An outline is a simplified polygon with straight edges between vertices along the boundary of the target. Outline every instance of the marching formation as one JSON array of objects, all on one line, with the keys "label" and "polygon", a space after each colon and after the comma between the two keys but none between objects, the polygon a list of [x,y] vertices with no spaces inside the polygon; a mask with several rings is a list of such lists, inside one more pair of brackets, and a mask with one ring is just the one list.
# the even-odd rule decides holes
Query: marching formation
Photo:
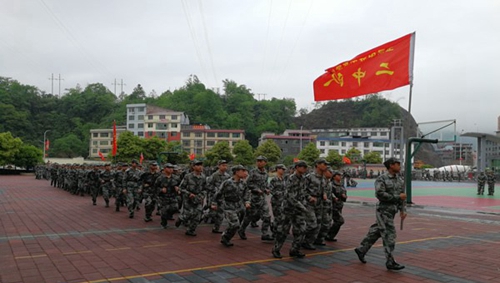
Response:
[{"label": "marching formation", "polygon": [[[282,258],[281,250],[291,230],[293,239],[289,253],[291,257],[301,258],[305,256],[301,249],[315,250],[317,246],[325,246],[327,241],[335,242],[344,220],[342,212],[347,196],[342,173],[331,168],[325,159],[317,159],[312,169],[303,161],[298,161],[289,171],[282,163],[274,166],[275,173],[271,178],[266,170],[267,158],[259,155],[256,160],[256,168],[249,171],[242,165],[237,165],[228,170],[228,163],[224,160],[219,160],[216,172],[211,172],[203,167],[203,162],[198,160],[192,161],[189,169],[182,171],[178,166],[168,163],[160,170],[157,162],[151,162],[146,170],[142,170],[137,161],[133,160],[130,165],[121,163],[112,170],[111,165],[85,167],[81,166],[49,164],[46,169],[50,173],[51,185],[58,187],[76,195],[91,195],[93,205],[97,205],[97,198],[101,193],[106,207],[110,207],[110,200],[114,198],[114,207],[117,212],[126,207],[129,219],[134,217],[144,203],[144,222],[152,222],[154,210],[161,218],[161,226],[166,230],[172,220],[176,227],[184,226],[186,236],[196,236],[197,226],[202,222],[213,224],[212,233],[222,233],[220,243],[227,247],[233,246],[232,239],[236,234],[243,240],[247,239],[246,230],[249,225],[256,227],[261,220],[261,241],[274,241],[272,256],[276,258]],[[382,229],[381,227],[390,228],[395,212],[399,210],[405,195],[402,191],[402,182],[395,172],[391,175],[384,174],[378,177],[376,183],[380,207],[377,211],[377,223],[372,226],[367,237],[356,251],[361,261],[365,263],[364,256],[370,247],[378,238],[382,237],[388,256],[387,268],[397,270],[405,267],[395,263],[391,253],[394,247],[395,229]],[[225,218],[227,228],[222,232],[221,226]]]}]

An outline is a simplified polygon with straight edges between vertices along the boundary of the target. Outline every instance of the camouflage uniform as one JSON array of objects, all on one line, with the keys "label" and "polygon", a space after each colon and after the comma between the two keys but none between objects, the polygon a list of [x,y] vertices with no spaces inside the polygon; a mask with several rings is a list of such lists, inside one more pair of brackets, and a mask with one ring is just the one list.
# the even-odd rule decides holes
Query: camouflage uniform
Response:
[{"label": "camouflage uniform", "polygon": [[268,189],[268,175],[266,169],[260,170],[257,168],[250,171],[249,176],[247,180],[247,184],[249,189],[251,193],[251,205],[250,209],[246,211],[243,222],[239,230],[239,234],[244,235],[247,227],[251,221],[257,221],[262,218],[262,228],[261,226],[262,238],[264,240],[272,240],[272,238],[269,234],[271,219],[269,211],[269,207],[265,197],[266,195],[265,193]]},{"label": "camouflage uniform", "polygon": [[[157,179],[155,183],[155,188],[157,189],[158,199],[161,208],[160,212],[161,216],[161,223],[162,227],[167,228],[167,221],[171,218],[173,214],[177,212],[179,208],[177,196],[181,193],[176,188],[180,185],[180,180],[179,176],[173,174],[169,176],[162,174]],[[161,191],[165,187],[166,192]]]},{"label": "camouflage uniform", "polygon": [[[307,198],[306,208],[308,212],[306,216],[306,220],[307,226],[306,230],[305,239],[303,245],[309,249],[314,249],[313,245],[319,233],[321,223],[323,223],[322,217],[323,203],[324,203],[323,198],[326,181],[322,174],[315,172],[307,175],[306,178],[307,182],[306,193],[306,200]],[[316,200],[315,202],[311,202],[314,197]]]},{"label": "camouflage uniform", "polygon": [[334,197],[333,196],[332,215],[333,224],[330,228],[327,235],[328,240],[334,241],[341,227],[345,222],[342,213],[344,202],[348,199],[343,197],[343,195],[347,196],[347,192],[344,186],[340,183],[338,183],[334,180],[331,181],[332,186],[332,190]]},{"label": "camouflage uniform", "polygon": [[[308,211],[305,205],[307,201],[305,192],[306,186],[306,179],[304,176],[294,172],[288,179],[286,186],[285,201],[283,204],[283,214],[276,228],[276,236],[274,244],[273,253],[278,252],[279,253],[286,239],[291,227],[292,227],[293,239],[290,251],[290,255],[295,255],[300,254],[300,248],[305,236],[306,226],[306,216]],[[305,256],[302,253],[301,256]]]},{"label": "camouflage uniform", "polygon": [[141,172],[137,169],[132,168],[128,168],[125,173],[124,181],[126,185],[126,200],[130,218],[134,218],[134,212],[138,205],[140,199],[139,184]]},{"label": "camouflage uniform", "polygon": [[224,181],[214,196],[211,205],[217,206],[217,209],[222,209],[225,217],[228,223],[227,227],[221,238],[221,242],[229,243],[230,241],[238,230],[240,226],[240,220],[245,212],[245,204],[250,204],[250,192],[244,181],[236,181],[233,177]]},{"label": "camouflage uniform", "polygon": [[[100,184],[101,190],[102,188],[103,199],[105,200],[106,206],[107,207],[109,207],[109,195],[110,191],[112,188],[114,180],[113,177],[113,173],[109,170],[104,170],[99,176]],[[95,199],[93,199],[94,201],[95,203]]]},{"label": "camouflage uniform", "polygon": [[276,232],[276,228],[281,220],[283,213],[283,204],[285,200],[285,195],[286,191],[285,184],[286,184],[284,178],[279,178],[277,175],[270,180],[269,187],[271,194],[271,206],[274,218],[272,228],[274,235]]},{"label": "camouflage uniform", "polygon": [[146,172],[141,175],[142,191],[142,197],[145,201],[145,216],[144,220],[147,222],[152,221],[151,217],[154,210],[156,206],[156,202],[157,192],[155,186],[156,179],[159,177],[160,173],[156,172]]},{"label": "camouflage uniform", "polygon": [[319,231],[316,238],[314,242],[315,245],[325,245],[324,241],[332,225],[332,216],[333,198],[333,193],[332,182],[328,181],[324,178],[324,184],[323,188],[324,188],[323,192],[327,199],[321,199],[321,209],[316,214]]},{"label": "camouflage uniform", "polygon": [[[214,196],[216,192],[220,187],[223,182],[227,180],[232,177],[226,172],[222,172],[218,170],[210,176],[207,181],[207,206],[210,206],[213,201]],[[219,204],[215,211],[207,207],[209,209],[208,213],[205,217],[213,219],[214,224],[213,231],[219,231],[221,225],[223,220],[223,211]]]},{"label": "camouflage uniform", "polygon": [[205,197],[206,185],[206,176],[202,173],[197,174],[196,172],[192,172],[187,174],[182,181],[180,185],[180,188],[183,195],[183,209],[181,214],[179,217],[179,221],[184,223],[187,226],[186,235],[194,236],[196,235],[195,231],[197,227],[201,220],[203,208],[203,202]]},{"label": "camouflage uniform", "polygon": [[484,190],[485,184],[487,180],[487,177],[484,172],[481,172],[477,179],[478,181],[478,190],[477,194],[479,195],[483,195],[484,194]]},{"label": "camouflage uniform", "polygon": [[98,197],[99,188],[100,184],[99,183],[100,179],[99,178],[100,172],[99,172],[97,167],[95,167],[93,171],[89,172],[88,177],[88,184],[90,188],[90,192],[92,199],[93,205],[96,205],[97,195]]},{"label": "camouflage uniform", "polygon": [[375,242],[380,238],[382,238],[385,253],[388,265],[395,262],[392,254],[395,248],[396,240],[396,231],[394,223],[395,214],[403,208],[402,206],[403,202],[399,195],[404,192],[403,190],[403,180],[397,175],[392,175],[389,172],[376,179],[375,184],[376,196],[379,201],[376,206],[376,222],[370,228],[366,236],[362,241],[359,248],[356,249],[363,254],[366,254]]},{"label": "camouflage uniform", "polygon": [[489,172],[491,173],[487,174],[488,193],[488,195],[494,196],[494,190],[496,178],[493,172]]},{"label": "camouflage uniform", "polygon": [[115,188],[116,192],[115,205],[115,211],[119,211],[120,210],[120,206],[126,202],[126,194],[123,193],[124,189],[126,189],[126,184],[124,183],[125,171],[126,170],[118,170],[114,172]]}]

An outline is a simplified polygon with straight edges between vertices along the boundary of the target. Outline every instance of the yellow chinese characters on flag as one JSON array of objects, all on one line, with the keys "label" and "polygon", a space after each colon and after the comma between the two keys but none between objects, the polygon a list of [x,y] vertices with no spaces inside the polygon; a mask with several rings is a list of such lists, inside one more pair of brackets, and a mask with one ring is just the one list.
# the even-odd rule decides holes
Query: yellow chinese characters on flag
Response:
[{"label": "yellow chinese characters on flag", "polygon": [[339,64],[326,70],[324,74],[317,78],[314,82],[314,91],[315,101],[319,101],[343,99],[369,94],[381,91],[394,89],[411,83],[413,74],[413,58],[414,51],[415,33],[412,33],[377,47],[361,54],[350,60]]}]

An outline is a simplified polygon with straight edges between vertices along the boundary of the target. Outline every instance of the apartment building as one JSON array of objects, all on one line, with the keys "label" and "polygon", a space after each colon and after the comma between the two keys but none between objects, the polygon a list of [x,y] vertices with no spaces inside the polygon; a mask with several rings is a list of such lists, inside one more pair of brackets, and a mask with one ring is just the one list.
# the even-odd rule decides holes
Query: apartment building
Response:
[{"label": "apartment building", "polygon": [[282,156],[297,156],[304,147],[309,143],[315,141],[315,136],[313,136],[310,130],[305,130],[301,129],[297,130],[286,129],[281,135],[277,135],[273,133],[267,132],[262,133],[259,142],[259,146],[263,143],[268,140],[273,140],[280,148],[282,152]]},{"label": "apartment building", "polygon": [[[113,133],[113,129],[112,128],[108,129],[91,129],[90,131],[89,158],[100,158],[98,153],[101,152],[105,157],[111,154],[112,148]],[[117,140],[120,134],[126,131],[126,126],[117,126]]]},{"label": "apartment building", "polygon": [[204,155],[209,150],[218,142],[228,142],[231,152],[236,142],[246,139],[245,138],[244,130],[213,129],[212,129],[207,125],[183,125],[181,131],[181,142],[183,150],[189,153],[193,153],[197,155]]}]

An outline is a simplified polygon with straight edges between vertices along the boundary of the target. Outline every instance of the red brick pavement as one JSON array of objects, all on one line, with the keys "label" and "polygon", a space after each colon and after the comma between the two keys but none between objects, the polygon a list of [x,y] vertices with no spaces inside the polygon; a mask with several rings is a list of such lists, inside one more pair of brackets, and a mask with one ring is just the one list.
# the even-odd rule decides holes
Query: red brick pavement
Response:
[{"label": "red brick pavement", "polygon": [[[128,219],[126,211],[114,212],[114,208],[105,208],[101,198],[96,206],[92,206],[90,197],[79,197],[49,186],[49,181],[35,180],[33,176],[0,176],[0,283],[32,282],[272,282],[454,282],[500,282],[498,250],[500,241],[498,216],[459,211],[411,209],[403,231],[398,231],[398,242],[395,255],[397,260],[407,265],[407,269],[400,272],[390,272],[385,269],[381,241],[367,256],[368,264],[360,264],[352,250],[357,246],[374,220],[373,207],[348,204],[345,209],[346,224],[341,231],[338,242],[308,253],[306,258],[299,260],[288,259],[276,260],[270,257],[271,244],[261,242],[258,229],[249,229],[247,242],[235,238],[233,248],[225,248],[219,243],[220,235],[212,234],[209,225],[200,225],[197,237],[184,236],[184,230],[170,227],[166,230],[159,228],[159,217],[155,217],[153,222],[145,223],[142,219],[144,211],[139,211],[134,219]],[[283,249],[284,254],[288,253],[289,246],[288,242]]]}]

